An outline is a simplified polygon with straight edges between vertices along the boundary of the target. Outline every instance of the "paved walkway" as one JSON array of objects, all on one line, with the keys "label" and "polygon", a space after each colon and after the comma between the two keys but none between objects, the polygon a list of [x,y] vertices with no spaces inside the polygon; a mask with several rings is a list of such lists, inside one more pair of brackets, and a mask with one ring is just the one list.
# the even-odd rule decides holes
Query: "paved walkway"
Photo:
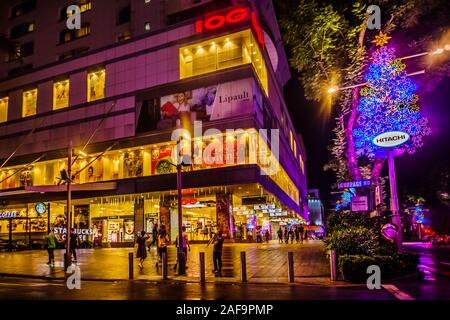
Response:
[{"label": "paved walkway", "polygon": [[[222,277],[216,278],[212,272],[213,267],[212,258],[212,246],[206,248],[205,244],[192,245],[188,258],[187,276],[177,276],[173,269],[176,259],[176,249],[173,245],[168,249],[169,278],[178,280],[199,281],[199,252],[205,252],[206,270],[207,281],[236,282],[240,277],[240,252],[245,250],[247,257],[248,282],[287,283],[287,256],[289,251],[294,252],[294,266],[296,282],[307,283],[318,283],[327,284],[329,280],[329,268],[322,242],[309,240],[301,244],[279,244],[275,241],[265,244],[225,244],[223,251],[223,268]],[[82,280],[128,280],[128,252],[134,252],[132,248],[105,248],[101,249],[78,249],[78,263],[80,267]],[[47,251],[39,250],[0,254],[0,274],[17,275],[26,275],[51,278],[64,278],[64,271],[62,265],[64,250],[54,251],[58,266],[51,268],[46,265],[47,259]],[[156,248],[152,248],[142,270],[137,266],[139,260],[134,258],[134,278],[140,280],[161,280],[161,268],[156,268]]]}]

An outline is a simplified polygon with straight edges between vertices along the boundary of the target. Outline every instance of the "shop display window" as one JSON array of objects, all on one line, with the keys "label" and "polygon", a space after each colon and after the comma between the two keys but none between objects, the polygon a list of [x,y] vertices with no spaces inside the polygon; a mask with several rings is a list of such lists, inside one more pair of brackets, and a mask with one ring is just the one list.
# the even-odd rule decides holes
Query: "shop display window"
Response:
[{"label": "shop display window", "polygon": [[268,95],[268,85],[267,70],[262,53],[250,29],[205,41],[180,48],[180,78],[182,79],[208,73],[241,65],[252,64],[265,91]]},{"label": "shop display window", "polygon": [[54,83],[53,88],[53,110],[56,110],[68,107],[69,105],[69,80],[65,80],[63,81],[59,81]]},{"label": "shop display window", "polygon": [[5,97],[0,99],[0,123],[5,122],[7,121],[8,117],[8,104],[9,98],[7,97]]},{"label": "shop display window", "polygon": [[104,98],[105,96],[105,69],[103,69],[98,71],[92,72],[88,74],[87,82],[88,86],[88,94],[87,92],[88,102],[89,102]]},{"label": "shop display window", "polygon": [[23,92],[23,100],[22,115],[23,117],[27,117],[35,115],[37,111],[37,96],[38,90],[36,89],[35,89]]},{"label": "shop display window", "polygon": [[124,153],[123,162],[124,174],[124,178],[138,177],[143,176],[143,156],[144,154],[142,150],[137,150],[131,151],[131,150]]}]

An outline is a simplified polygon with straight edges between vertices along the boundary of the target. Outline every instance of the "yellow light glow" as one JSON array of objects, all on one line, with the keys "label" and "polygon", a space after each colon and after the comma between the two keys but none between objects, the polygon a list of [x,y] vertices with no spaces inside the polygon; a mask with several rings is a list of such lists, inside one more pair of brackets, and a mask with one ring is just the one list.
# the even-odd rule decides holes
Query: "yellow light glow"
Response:
[{"label": "yellow light glow", "polygon": [[336,87],[330,87],[327,92],[330,94],[334,93],[338,91],[338,88]]},{"label": "yellow light glow", "polygon": [[441,54],[445,51],[444,50],[443,48],[437,48],[436,50],[431,53],[435,55]]}]

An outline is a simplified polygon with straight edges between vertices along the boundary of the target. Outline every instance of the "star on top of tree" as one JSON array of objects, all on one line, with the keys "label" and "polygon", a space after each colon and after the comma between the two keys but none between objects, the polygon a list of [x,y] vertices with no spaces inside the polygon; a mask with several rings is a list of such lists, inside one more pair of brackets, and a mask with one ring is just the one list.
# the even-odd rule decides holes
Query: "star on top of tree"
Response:
[{"label": "star on top of tree", "polygon": [[389,37],[386,33],[385,35],[381,30],[379,34],[375,36],[375,39],[371,42],[374,43],[378,46],[383,46],[389,42],[387,41],[393,37]]}]

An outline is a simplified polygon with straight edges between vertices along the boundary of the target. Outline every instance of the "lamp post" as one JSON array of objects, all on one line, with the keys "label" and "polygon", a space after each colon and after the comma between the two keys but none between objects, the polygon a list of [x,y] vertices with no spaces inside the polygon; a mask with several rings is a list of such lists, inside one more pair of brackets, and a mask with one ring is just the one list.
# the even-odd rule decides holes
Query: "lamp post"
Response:
[{"label": "lamp post", "polygon": [[67,221],[66,226],[67,230],[66,235],[66,244],[65,265],[65,271],[70,266],[71,262],[70,244],[71,226],[71,182],[72,176],[71,178],[72,158],[72,141],[69,142],[68,155],[67,181]]},{"label": "lamp post", "polygon": [[177,250],[178,262],[178,274],[183,276],[186,272],[185,263],[185,253],[183,250],[183,232],[182,227],[183,229],[182,218],[182,166],[190,166],[190,160],[184,162],[184,157],[181,157],[181,139],[179,139],[177,145],[177,161],[176,165],[177,173],[177,183],[178,205],[178,246]]},{"label": "lamp post", "polygon": [[393,224],[398,227],[398,231],[396,241],[397,248],[400,253],[402,250],[402,227],[400,215],[396,181],[396,176],[394,158],[394,151],[388,148],[386,151],[387,153],[389,174],[390,190],[391,197],[390,198],[390,208],[393,214],[392,219]]},{"label": "lamp post", "polygon": [[[181,275],[185,274],[185,255],[183,250],[183,246],[182,213],[182,161],[177,161],[177,181],[178,203],[178,259],[178,274]],[[179,151],[179,143],[178,146],[178,157],[180,156]]]}]

